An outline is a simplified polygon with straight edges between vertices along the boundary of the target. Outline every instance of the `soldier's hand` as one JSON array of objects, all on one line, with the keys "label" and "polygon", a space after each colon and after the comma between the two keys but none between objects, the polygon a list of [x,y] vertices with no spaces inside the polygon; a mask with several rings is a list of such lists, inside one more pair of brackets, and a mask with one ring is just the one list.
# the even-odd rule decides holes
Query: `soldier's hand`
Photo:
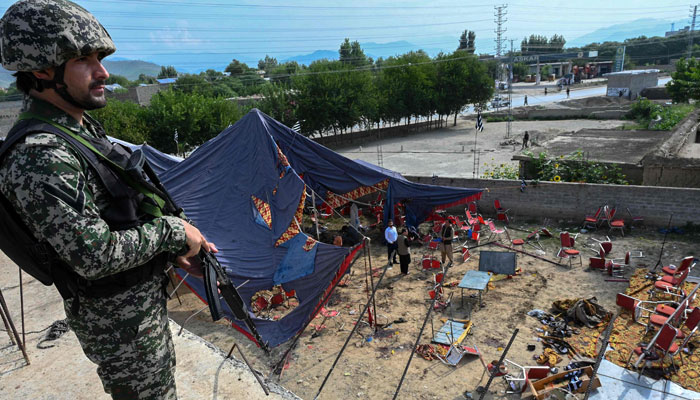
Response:
[{"label": "soldier's hand", "polygon": [[183,224],[185,229],[188,252],[183,255],[176,258],[176,263],[182,268],[192,275],[199,277],[203,276],[200,260],[196,256],[203,247],[206,250],[215,253],[219,251],[214,244],[208,242],[198,229],[187,222],[183,220]]}]

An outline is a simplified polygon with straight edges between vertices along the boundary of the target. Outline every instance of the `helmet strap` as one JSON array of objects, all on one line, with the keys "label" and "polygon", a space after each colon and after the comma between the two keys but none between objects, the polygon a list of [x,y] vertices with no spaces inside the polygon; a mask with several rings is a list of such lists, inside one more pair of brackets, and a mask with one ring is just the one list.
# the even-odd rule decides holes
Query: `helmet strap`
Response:
[{"label": "helmet strap", "polygon": [[[87,109],[86,105],[82,104],[78,101],[68,92],[67,87],[64,81],[64,75],[65,71],[66,63],[64,63],[59,66],[55,68],[55,72],[53,80],[42,80],[43,87],[52,89],[64,100],[74,106],[80,109]],[[58,87],[59,84],[62,87]]]}]

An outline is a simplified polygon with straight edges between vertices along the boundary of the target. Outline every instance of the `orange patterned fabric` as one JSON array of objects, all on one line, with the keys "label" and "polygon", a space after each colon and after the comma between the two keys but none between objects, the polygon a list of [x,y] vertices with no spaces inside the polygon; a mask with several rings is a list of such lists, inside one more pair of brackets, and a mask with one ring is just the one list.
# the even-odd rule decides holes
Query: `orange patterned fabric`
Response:
[{"label": "orange patterned fabric", "polygon": [[378,190],[386,190],[389,184],[389,180],[388,178],[374,185],[370,186],[363,186],[359,187],[354,190],[344,194],[342,194],[343,198],[329,191],[327,194],[326,202],[329,206],[333,208],[337,208],[348,203],[349,200],[354,200],[377,191]]},{"label": "orange patterned fabric", "polygon": [[279,158],[281,164],[286,167],[286,166],[290,166],[288,160],[279,147],[277,147],[278,154],[278,158]]},{"label": "orange patterned fabric", "polygon": [[250,195],[258,211],[269,228],[271,228],[271,212],[270,205],[262,200],[253,195]]},{"label": "orange patterned fabric", "polygon": [[[615,321],[609,342],[613,350],[606,353],[606,359],[622,367],[626,365],[630,352],[641,342],[648,342],[652,337],[653,331],[644,336],[645,327],[634,321],[633,315],[625,309]],[[670,370],[667,378],[686,389],[700,392],[700,356],[698,348],[700,344],[700,335],[696,334],[689,343],[689,347],[695,350],[689,355],[683,354],[683,365],[680,364],[680,357],[676,356],[674,360],[678,369],[677,373]],[[644,278],[648,270],[640,267],[630,279],[630,285],[625,294],[643,300],[649,300],[648,289],[650,285],[650,281]],[[684,288],[687,292],[693,289],[694,284],[686,283]],[[670,367],[670,357],[665,357],[664,367]],[[700,299],[696,298],[692,305],[700,307]],[[689,334],[688,328],[683,325],[681,329],[685,334]],[[658,366],[660,362],[654,361],[652,366]]]},{"label": "orange patterned fabric", "polygon": [[306,192],[306,186],[304,186],[304,190],[302,195],[294,217],[286,231],[282,234],[275,244],[275,248],[276,247],[284,243],[300,233],[299,225],[301,224],[303,212],[304,207],[307,195]]},{"label": "orange patterned fabric", "polygon": [[308,252],[308,251],[312,250],[314,246],[318,243],[316,240],[309,236],[306,241],[305,245],[303,247],[304,250]]}]

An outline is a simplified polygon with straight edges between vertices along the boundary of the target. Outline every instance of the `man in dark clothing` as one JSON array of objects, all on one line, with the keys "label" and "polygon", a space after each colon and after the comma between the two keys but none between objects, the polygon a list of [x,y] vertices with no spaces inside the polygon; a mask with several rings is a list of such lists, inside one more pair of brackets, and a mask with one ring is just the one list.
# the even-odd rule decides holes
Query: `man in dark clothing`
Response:
[{"label": "man in dark clothing", "polygon": [[407,229],[403,227],[397,241],[397,250],[399,257],[401,272],[402,274],[407,275],[409,266],[411,261],[410,252],[410,242],[407,236]]},{"label": "man in dark clothing", "polygon": [[529,142],[529,135],[528,131],[525,131],[523,138],[523,142],[522,145],[521,150],[529,147],[528,140]]},{"label": "man in dark clothing", "polygon": [[452,242],[454,235],[454,229],[451,222],[449,218],[448,218],[443,225],[441,231],[441,237],[442,241],[441,246],[441,258],[443,265],[446,260],[446,255],[449,260],[451,265],[453,262],[453,255]]},{"label": "man in dark clothing", "polygon": [[567,98],[569,98],[570,94],[570,89],[568,86],[566,90]]}]

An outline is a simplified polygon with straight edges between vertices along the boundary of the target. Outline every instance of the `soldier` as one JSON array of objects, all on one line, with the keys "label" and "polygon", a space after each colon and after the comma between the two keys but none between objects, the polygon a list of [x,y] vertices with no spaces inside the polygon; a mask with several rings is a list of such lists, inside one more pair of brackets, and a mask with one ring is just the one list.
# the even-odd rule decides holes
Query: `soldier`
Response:
[{"label": "soldier", "polygon": [[[122,147],[110,145],[101,126],[84,111],[105,107],[104,84],[109,75],[100,61],[115,51],[114,43],[102,25],[85,9],[67,0],[21,0],[10,6],[0,21],[0,54],[3,68],[16,72],[17,87],[25,93],[24,112],[8,135],[5,149],[0,154],[0,194],[37,241],[46,245],[54,257],[50,272],[53,281],[63,298],[66,316],[86,355],[95,364],[105,391],[115,399],[173,399],[177,398],[174,379],[175,355],[167,317],[164,269],[168,261],[175,261],[182,267],[196,274],[201,271],[192,261],[201,248],[216,252],[197,229],[180,218],[159,215],[147,200],[154,192],[140,192],[119,173],[108,174],[123,167],[129,155]],[[96,153],[108,154],[119,167],[111,165]],[[11,138],[20,137],[10,148]],[[84,149],[78,143],[88,143]]]}]

